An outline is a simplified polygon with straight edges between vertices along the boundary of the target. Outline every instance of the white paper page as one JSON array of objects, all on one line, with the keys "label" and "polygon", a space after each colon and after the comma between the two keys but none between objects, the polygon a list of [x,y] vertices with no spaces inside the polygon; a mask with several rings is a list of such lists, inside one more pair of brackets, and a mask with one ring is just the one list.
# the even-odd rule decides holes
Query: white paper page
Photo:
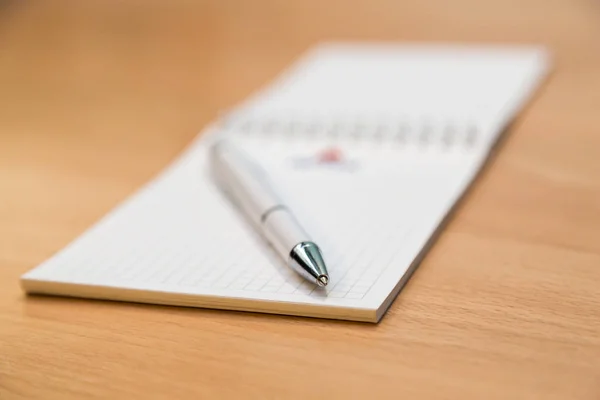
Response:
[{"label": "white paper page", "polygon": [[[244,146],[263,162],[301,220],[323,250],[330,273],[330,284],[324,291],[303,280],[280,260],[211,183],[206,163],[205,139],[198,140],[178,162],[53,258],[25,275],[25,279],[206,296],[224,299],[257,299],[276,310],[276,302],[376,310],[405,273],[478,169],[502,123],[523,102],[544,71],[544,52],[509,49],[502,51],[453,47],[331,45],[320,47],[268,89],[251,98],[239,111],[241,119],[256,120],[260,126],[255,132],[239,134]],[[288,117],[303,124],[339,121],[347,125],[335,134],[322,135],[309,130],[264,132],[261,127],[270,119],[288,121]],[[341,161],[326,164],[320,154],[338,141],[344,141]],[[398,135],[397,123],[409,121],[408,135]],[[367,127],[361,136],[352,134],[358,123]],[[423,122],[432,126],[431,132],[424,136]],[[466,140],[472,131],[476,140]]]},{"label": "white paper page", "polygon": [[[380,163],[370,162],[351,174],[329,170],[291,167],[289,153],[277,152],[266,153],[263,145],[259,144],[266,168],[276,172],[273,177],[317,242],[322,246],[331,276],[330,285],[324,291],[298,277],[267,246],[213,187],[207,176],[204,146],[197,144],[195,149],[157,180],[117,209],[75,242],[38,268],[26,274],[25,279],[30,279],[122,288],[309,304],[320,304],[375,309],[387,295],[389,282],[378,280],[385,272],[399,279],[420,249],[419,238],[410,237],[417,230],[426,239],[422,225],[429,223],[433,230],[437,219],[452,202],[453,197],[461,188],[473,157],[441,157],[414,153],[397,161],[380,157]],[[309,183],[318,196],[305,197],[306,191],[303,187]],[[420,168],[416,175],[413,168]],[[413,242],[412,248],[404,247]]]},{"label": "white paper page", "polygon": [[[361,298],[372,307],[379,306],[395,285],[404,275],[425,244],[471,181],[486,156],[486,144],[474,146],[414,143],[391,144],[384,142],[335,141],[303,138],[289,139],[281,137],[240,134],[236,136],[239,144],[261,161],[283,191],[284,197],[324,250],[326,259],[332,265],[334,272],[327,291],[329,297]],[[332,148],[342,153],[341,161],[323,161],[322,155],[327,155]]]},{"label": "white paper page", "polygon": [[375,123],[387,121],[431,119],[456,123],[473,122],[487,126],[505,122],[522,104],[546,71],[548,55],[543,48],[531,46],[475,46],[448,45],[334,43],[319,45],[303,57],[271,84],[241,104],[238,110],[241,117],[265,120],[281,118],[307,121],[324,119],[329,120]]}]

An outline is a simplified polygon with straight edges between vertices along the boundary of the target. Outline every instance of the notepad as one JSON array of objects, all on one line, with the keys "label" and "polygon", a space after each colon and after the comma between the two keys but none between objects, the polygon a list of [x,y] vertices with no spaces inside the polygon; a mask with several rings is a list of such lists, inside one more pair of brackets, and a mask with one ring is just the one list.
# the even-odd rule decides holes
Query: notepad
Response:
[{"label": "notepad", "polygon": [[[550,61],[546,49],[534,46],[490,46],[352,43],[323,43],[304,54],[269,84],[201,130],[189,147],[156,177],[52,257],[22,276],[22,288],[28,293],[231,310],[375,322],[380,321],[440,233],[449,216],[480,171],[507,125],[512,121],[548,73]],[[207,153],[212,141],[224,136],[236,141],[265,166],[291,208],[320,245],[330,273],[330,284],[322,289],[302,279],[284,263],[217,188],[207,167]]]}]

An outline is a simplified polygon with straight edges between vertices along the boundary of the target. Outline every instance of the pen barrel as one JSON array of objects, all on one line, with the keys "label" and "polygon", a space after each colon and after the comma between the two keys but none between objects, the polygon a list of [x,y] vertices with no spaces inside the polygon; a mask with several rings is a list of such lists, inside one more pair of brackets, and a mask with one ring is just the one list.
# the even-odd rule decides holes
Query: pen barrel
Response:
[{"label": "pen barrel", "polygon": [[322,286],[326,286],[329,278],[320,250],[316,244],[311,241],[308,235],[298,222],[293,214],[284,204],[269,182],[267,174],[255,163],[239,149],[227,142],[220,142],[213,146],[210,155],[210,163],[219,186],[228,196],[246,215],[279,256],[286,260],[288,266],[310,281]]},{"label": "pen barrel", "polygon": [[264,216],[262,224],[263,233],[266,239],[272,246],[284,259],[288,259],[292,250],[297,245],[304,242],[311,241],[308,235],[302,228],[292,213],[286,207],[278,207],[273,209]]},{"label": "pen barrel", "polygon": [[211,153],[211,166],[221,188],[227,193],[229,197],[258,228],[262,227],[263,214],[268,211],[280,206],[282,202],[278,194],[274,191],[266,173],[261,167],[247,158],[240,150],[228,143],[222,142],[214,146]]}]

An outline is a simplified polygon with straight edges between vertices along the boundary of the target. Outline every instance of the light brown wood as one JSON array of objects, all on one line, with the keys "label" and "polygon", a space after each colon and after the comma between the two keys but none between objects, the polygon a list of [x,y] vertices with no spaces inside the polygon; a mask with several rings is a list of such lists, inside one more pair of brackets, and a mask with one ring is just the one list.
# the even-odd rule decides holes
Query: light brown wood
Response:
[{"label": "light brown wood", "polygon": [[[597,1],[539,0],[272,1],[70,1],[24,2],[0,0],[0,398],[78,399],[83,398],[227,398],[586,399],[600,399],[600,5]],[[216,311],[23,296],[18,277],[60,249],[166,165],[216,115],[260,87],[314,43],[324,39],[545,43],[555,54],[555,71],[531,104],[520,116],[503,147],[381,323],[377,325]]]}]

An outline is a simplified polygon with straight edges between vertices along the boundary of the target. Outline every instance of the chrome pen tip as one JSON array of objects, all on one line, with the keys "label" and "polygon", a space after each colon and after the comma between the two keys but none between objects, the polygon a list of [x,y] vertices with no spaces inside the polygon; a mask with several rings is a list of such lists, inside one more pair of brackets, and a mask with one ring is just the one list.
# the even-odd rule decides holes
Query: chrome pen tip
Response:
[{"label": "chrome pen tip", "polygon": [[317,280],[317,284],[322,287],[324,287],[328,284],[329,280],[328,276],[324,275],[320,275]]},{"label": "chrome pen tip", "polygon": [[327,285],[329,281],[329,275],[320,251],[316,244],[307,241],[297,244],[290,253],[289,266],[309,281],[317,284],[318,286],[323,287]]}]

